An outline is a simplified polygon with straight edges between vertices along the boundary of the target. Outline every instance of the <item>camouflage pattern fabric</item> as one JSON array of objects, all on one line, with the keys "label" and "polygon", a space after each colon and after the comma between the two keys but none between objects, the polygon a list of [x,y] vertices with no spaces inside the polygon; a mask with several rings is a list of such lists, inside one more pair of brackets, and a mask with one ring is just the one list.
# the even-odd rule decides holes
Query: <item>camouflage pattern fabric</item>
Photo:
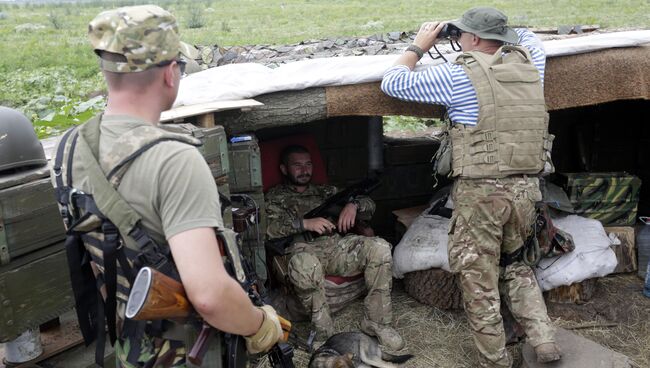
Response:
[{"label": "camouflage pattern fabric", "polygon": [[519,176],[499,179],[460,179],[455,182],[452,196],[455,206],[450,228],[449,258],[451,271],[459,273],[464,305],[475,343],[479,351],[479,360],[481,367],[510,367],[513,363],[505,348],[505,337],[500,309],[501,299],[507,303],[514,317],[524,328],[532,346],[554,341],[554,330],[550,322],[542,295],[532,269],[518,261],[504,268],[499,267],[500,253],[511,253],[521,246],[531,232],[531,224],[535,217],[534,203],[541,200],[538,179]]},{"label": "camouflage pattern fabric", "polygon": [[[298,234],[302,232],[298,225],[304,214],[317,207],[327,198],[331,196],[337,192],[337,187],[329,185],[316,185],[310,184],[304,192],[300,193],[296,192],[291,185],[281,184],[270,189],[266,195],[265,199],[267,204],[267,235],[269,239],[280,238],[287,236]],[[360,196],[356,198],[359,203],[357,214],[357,220],[369,221],[375,210],[375,204],[368,196]]]},{"label": "camouflage pattern fabric", "polygon": [[329,316],[329,308],[325,300],[324,275],[352,276],[363,272],[368,293],[364,301],[364,316],[374,322],[384,325],[390,324],[392,320],[392,313],[390,293],[392,285],[392,260],[390,244],[381,238],[355,235],[348,235],[344,237],[334,235],[329,237],[322,237],[312,243],[296,243],[290,250],[290,258],[288,268],[289,279],[294,287],[296,294],[306,309],[312,313],[312,322],[317,326],[324,326]]},{"label": "camouflage pattern fabric", "polygon": [[620,172],[611,172],[609,173],[565,173],[559,174],[559,183],[567,193],[575,212],[582,216],[599,220],[605,225],[614,226],[612,225],[627,226],[632,225],[636,222],[637,207],[640,193],[641,181],[638,177]]},{"label": "camouflage pattern fabric", "polygon": [[137,358],[138,366],[131,364],[127,360],[131,346],[135,341],[132,339],[118,339],[115,344],[116,365],[122,368],[138,368],[144,366],[158,368],[186,368],[186,364],[185,355],[186,351],[183,342],[178,341],[166,340],[154,337],[144,336],[141,341],[141,349],[140,356]]},{"label": "camouflage pattern fabric", "polygon": [[[368,290],[368,294],[365,299],[365,315],[369,320],[382,324],[388,324],[392,321],[390,292],[392,284],[392,259],[389,242],[377,237],[366,237],[350,234],[343,236],[335,234],[317,237],[311,242],[296,242],[288,250],[290,254],[289,267],[289,280],[294,286],[297,295],[307,310],[312,312],[312,322],[318,326],[324,324],[329,317],[329,308],[325,300],[324,275],[350,276],[363,272]],[[337,188],[327,185],[310,185],[303,193],[298,193],[289,185],[282,184],[271,189],[266,195],[268,224],[267,235],[270,239],[303,233],[300,224],[303,214],[318,206],[328,197],[336,193]],[[375,203],[368,197],[359,197],[358,220],[369,220],[375,209]]]},{"label": "camouflage pattern fabric", "polygon": [[177,59],[180,53],[188,59],[193,59],[199,54],[193,47],[180,41],[178,28],[175,17],[170,13],[160,7],[152,5],[142,5],[115,9],[102,12],[89,23],[88,31],[90,41],[95,51],[105,51],[125,56],[126,62],[117,62],[100,59],[101,68],[108,71],[121,73],[134,72],[140,72],[165,62]]}]

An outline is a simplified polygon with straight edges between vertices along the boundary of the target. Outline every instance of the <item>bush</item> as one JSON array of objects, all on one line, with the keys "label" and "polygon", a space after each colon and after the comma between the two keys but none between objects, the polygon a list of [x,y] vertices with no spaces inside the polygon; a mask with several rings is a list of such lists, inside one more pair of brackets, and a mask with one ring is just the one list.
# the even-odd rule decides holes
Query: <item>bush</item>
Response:
[{"label": "bush", "polygon": [[59,30],[63,28],[63,20],[61,16],[58,14],[53,12],[48,14],[48,19],[54,29]]},{"label": "bush", "polygon": [[206,23],[203,14],[203,10],[198,8],[191,8],[189,12],[189,15],[187,23],[187,27],[191,29],[195,29],[204,27]]},{"label": "bush", "polygon": [[412,132],[424,130],[431,126],[435,126],[441,124],[441,121],[437,119],[430,119],[420,118],[408,116],[384,116],[384,129],[386,132],[397,131],[412,131]]}]

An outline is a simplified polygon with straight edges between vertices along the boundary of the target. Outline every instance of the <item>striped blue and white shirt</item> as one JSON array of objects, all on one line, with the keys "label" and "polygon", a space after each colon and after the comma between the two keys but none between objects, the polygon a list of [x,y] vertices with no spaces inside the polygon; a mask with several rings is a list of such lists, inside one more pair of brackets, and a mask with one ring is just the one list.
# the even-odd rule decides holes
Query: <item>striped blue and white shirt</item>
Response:
[{"label": "striped blue and white shirt", "polygon": [[[382,91],[388,95],[402,100],[433,104],[438,104],[447,106],[451,122],[474,126],[478,121],[478,101],[476,92],[468,76],[461,65],[448,63],[433,66],[421,72],[413,72],[407,66],[401,65],[394,66],[385,72],[381,85]],[[543,84],[546,56],[542,43],[536,35],[527,29],[515,29],[519,37],[518,44],[527,48],[531,54],[534,64],[539,71]]]}]

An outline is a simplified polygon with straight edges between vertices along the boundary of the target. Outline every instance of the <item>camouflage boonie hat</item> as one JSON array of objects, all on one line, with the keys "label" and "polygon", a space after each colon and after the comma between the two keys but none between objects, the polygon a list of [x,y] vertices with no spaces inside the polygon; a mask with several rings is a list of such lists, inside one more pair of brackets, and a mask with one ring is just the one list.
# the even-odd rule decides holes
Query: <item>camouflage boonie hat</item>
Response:
[{"label": "camouflage boonie hat", "polygon": [[472,33],[483,39],[497,40],[512,44],[518,43],[518,35],[513,29],[507,26],[508,17],[496,8],[488,7],[475,7],[465,12],[460,19],[448,22],[465,32]]},{"label": "camouflage boonie hat", "polygon": [[190,59],[194,59],[198,52],[191,46],[180,41],[177,23],[175,17],[167,11],[157,6],[151,5],[124,7],[103,12],[96,16],[89,24],[88,32],[91,43],[96,53],[100,51],[105,51],[121,55],[126,58],[126,62],[111,61],[100,58],[100,68],[107,71],[122,73],[143,71],[155,66],[159,66],[178,58],[179,53]]}]

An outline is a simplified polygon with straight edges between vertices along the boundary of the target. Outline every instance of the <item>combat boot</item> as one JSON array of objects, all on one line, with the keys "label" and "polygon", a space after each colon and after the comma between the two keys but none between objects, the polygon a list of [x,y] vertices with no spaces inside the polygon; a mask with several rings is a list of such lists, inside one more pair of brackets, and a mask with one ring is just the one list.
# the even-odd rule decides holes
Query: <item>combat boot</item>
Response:
[{"label": "combat boot", "polygon": [[316,331],[316,340],[320,341],[324,341],[334,334],[334,328],[332,319],[328,310],[325,310],[318,313],[314,313],[312,316],[312,323]]},{"label": "combat boot", "polygon": [[378,339],[380,344],[394,351],[403,349],[405,345],[404,341],[397,331],[389,325],[382,325],[364,318],[360,326],[361,331],[370,336],[376,336]]},{"label": "combat boot", "polygon": [[539,345],[535,347],[535,351],[537,358],[538,363],[547,363],[559,360],[561,359],[561,352],[558,346],[553,342],[548,343],[544,343]]}]

